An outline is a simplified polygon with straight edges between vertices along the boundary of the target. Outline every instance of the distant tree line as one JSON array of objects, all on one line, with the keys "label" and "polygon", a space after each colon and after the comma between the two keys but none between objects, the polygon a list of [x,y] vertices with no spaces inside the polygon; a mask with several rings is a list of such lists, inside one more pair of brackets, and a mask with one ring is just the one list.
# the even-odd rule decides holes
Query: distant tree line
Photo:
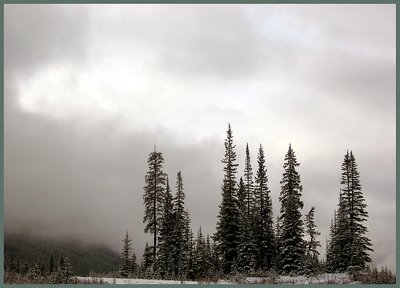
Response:
[{"label": "distant tree line", "polygon": [[46,270],[44,265],[39,261],[31,264],[25,263],[21,268],[19,261],[12,259],[7,263],[5,263],[5,283],[34,283],[41,284],[39,283],[56,284],[75,284],[79,282],[73,276],[71,261],[69,257],[61,253],[58,259],[58,263],[54,258],[52,253],[50,256],[49,264],[49,268],[50,269]]}]

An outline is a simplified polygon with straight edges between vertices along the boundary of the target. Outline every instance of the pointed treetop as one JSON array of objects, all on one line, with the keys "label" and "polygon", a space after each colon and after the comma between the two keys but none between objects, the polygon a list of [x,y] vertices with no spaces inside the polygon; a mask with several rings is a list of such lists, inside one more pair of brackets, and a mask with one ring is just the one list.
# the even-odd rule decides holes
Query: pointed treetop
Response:
[{"label": "pointed treetop", "polygon": [[232,134],[232,129],[230,123],[228,123],[228,128],[227,132],[228,134]]}]

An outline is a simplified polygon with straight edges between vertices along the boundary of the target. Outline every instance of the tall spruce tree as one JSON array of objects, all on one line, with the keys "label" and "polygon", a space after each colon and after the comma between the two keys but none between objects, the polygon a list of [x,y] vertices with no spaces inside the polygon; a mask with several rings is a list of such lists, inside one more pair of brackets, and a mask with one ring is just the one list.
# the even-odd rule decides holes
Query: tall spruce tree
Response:
[{"label": "tall spruce tree", "polygon": [[123,247],[121,251],[120,261],[121,261],[119,268],[119,273],[118,271],[119,276],[123,278],[127,278],[130,273],[131,269],[131,262],[130,255],[132,250],[131,243],[132,240],[129,237],[128,231],[126,231],[126,234],[124,239],[123,240]]},{"label": "tall spruce tree", "polygon": [[173,253],[174,273],[178,279],[182,279],[186,273],[185,268],[187,265],[186,261],[188,252],[186,248],[187,245],[185,237],[186,221],[187,216],[185,215],[184,204],[185,196],[183,188],[183,182],[180,170],[177,174],[176,189],[176,194],[173,200],[174,229],[173,233],[174,245],[172,253]]},{"label": "tall spruce tree", "polygon": [[272,202],[269,189],[267,184],[268,184],[267,170],[265,166],[265,158],[262,145],[260,144],[257,160],[258,164],[258,168],[255,179],[255,191],[254,189],[255,199],[254,222],[253,235],[255,240],[256,252],[255,250],[256,267],[257,269],[268,270],[272,268],[275,260],[275,238],[273,229],[272,210]]},{"label": "tall spruce tree", "polygon": [[157,240],[159,233],[159,228],[160,228],[163,215],[163,209],[165,189],[166,179],[166,175],[163,171],[162,166],[164,159],[161,152],[157,152],[154,148],[154,152],[151,152],[147,161],[149,170],[145,176],[145,181],[146,185],[144,188],[144,194],[143,196],[145,209],[143,221],[146,225],[145,226],[144,233],[153,233],[153,265],[157,259]]},{"label": "tall spruce tree", "polygon": [[284,170],[283,177],[281,181],[281,191],[279,199],[281,203],[280,215],[281,225],[281,231],[280,240],[281,244],[280,253],[280,260],[282,268],[282,272],[286,274],[297,274],[302,271],[305,252],[305,244],[303,238],[304,232],[301,209],[303,208],[303,203],[301,200],[301,196],[302,188],[300,180],[300,176],[296,169],[300,164],[297,161],[295,153],[290,144],[287,154],[285,156],[285,162],[283,166]]},{"label": "tall spruce tree", "polygon": [[255,246],[253,234],[254,220],[253,216],[255,199],[254,198],[254,185],[252,168],[249,148],[247,142],[246,147],[246,153],[244,169],[244,182],[241,177],[240,180],[238,193],[240,216],[240,232],[237,267],[238,271],[243,273],[247,273],[254,269],[255,269]]},{"label": "tall spruce tree", "polygon": [[173,212],[172,200],[172,196],[169,184],[168,178],[167,176],[166,192],[165,190],[164,201],[163,217],[161,221],[160,232],[158,242],[159,249],[158,250],[159,258],[157,261],[157,271],[163,279],[170,279],[174,276],[175,264],[173,260],[174,243],[173,233],[175,229],[174,224],[175,224]]},{"label": "tall spruce tree", "polygon": [[305,272],[305,273],[309,275],[316,274],[319,270],[319,262],[318,257],[320,253],[317,248],[321,246],[319,240],[318,242],[317,237],[321,233],[316,230],[316,226],[314,221],[315,207],[312,207],[308,213],[305,216],[306,235],[307,235],[309,239],[306,244]]},{"label": "tall spruce tree", "polygon": [[222,188],[222,201],[220,208],[216,230],[215,239],[216,240],[219,252],[222,258],[223,266],[223,272],[226,274],[232,272],[236,263],[238,251],[239,233],[239,215],[237,199],[237,191],[236,176],[238,163],[236,165],[236,154],[234,150],[235,146],[233,143],[233,136],[231,127],[229,123],[227,133],[227,137],[225,141],[225,156],[222,161],[225,165],[224,170],[224,176]]},{"label": "tall spruce tree", "polygon": [[343,217],[346,219],[347,231],[344,236],[343,227],[340,227],[341,224],[338,220],[338,233],[337,238],[346,238],[346,247],[349,252],[345,260],[346,266],[346,270],[353,271],[366,270],[366,263],[371,262],[369,251],[373,251],[371,241],[365,234],[368,232],[364,222],[367,221],[368,215],[366,208],[365,200],[361,190],[360,177],[356,161],[352,151],[346,152],[341,168],[342,172],[341,174],[342,196],[341,202]]}]

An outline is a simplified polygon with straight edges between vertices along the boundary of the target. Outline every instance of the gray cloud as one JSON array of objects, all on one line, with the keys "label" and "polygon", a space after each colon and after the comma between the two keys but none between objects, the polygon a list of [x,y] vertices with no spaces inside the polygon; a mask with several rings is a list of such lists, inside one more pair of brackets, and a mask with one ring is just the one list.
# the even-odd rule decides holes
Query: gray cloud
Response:
[{"label": "gray cloud", "polygon": [[5,69],[5,75],[8,76],[13,73],[18,73],[20,77],[29,75],[38,66],[44,66],[50,62],[55,61],[59,61],[65,58],[74,59],[74,61],[78,61],[86,56],[87,31],[88,27],[87,16],[87,8],[83,5],[45,5],[37,4],[31,5],[14,4],[10,5],[5,5],[4,27],[5,31],[4,35]]},{"label": "gray cloud", "polygon": [[[10,104],[5,132],[5,162],[7,166],[5,173],[5,226],[6,232],[26,230],[37,235],[56,238],[61,237],[79,238],[85,242],[106,244],[118,250],[123,233],[127,229],[132,233],[136,248],[141,254],[145,241],[142,222],[143,214],[143,196],[144,176],[147,170],[147,158],[153,147],[155,136],[144,132],[127,135],[119,132],[119,120],[92,125],[83,130],[78,121],[64,122],[56,122],[42,116],[18,113]],[[202,227],[205,232],[212,233],[215,223],[218,203],[208,201],[219,197],[219,178],[214,170],[207,169],[214,162],[219,162],[221,151],[213,141],[206,141],[190,147],[183,147],[169,144],[168,137],[158,133],[158,147],[164,154],[166,161],[164,169],[169,175],[172,188],[175,184],[177,171],[182,171],[186,196],[194,228]],[[211,210],[209,214],[204,215],[204,208]]]},{"label": "gray cloud", "polygon": [[5,231],[29,228],[32,233],[56,237],[70,237],[102,242],[118,250],[125,229],[130,229],[139,257],[144,247],[142,196],[147,157],[155,142],[165,158],[165,168],[173,187],[177,171],[182,171],[185,191],[194,229],[202,226],[203,231],[213,234],[221,197],[223,142],[228,121],[233,125],[239,165],[238,177],[243,173],[245,142],[250,144],[254,171],[258,146],[262,142],[265,151],[275,216],[279,210],[278,200],[283,161],[289,142],[293,145],[300,163],[300,173],[303,184],[304,213],[312,206],[316,206],[316,218],[323,247],[338,198],[341,163],[347,148],[355,152],[370,218],[368,225],[375,251],[372,255],[375,263],[395,268],[395,100],[395,5],[112,5],[9,5],[5,7],[5,209]]}]

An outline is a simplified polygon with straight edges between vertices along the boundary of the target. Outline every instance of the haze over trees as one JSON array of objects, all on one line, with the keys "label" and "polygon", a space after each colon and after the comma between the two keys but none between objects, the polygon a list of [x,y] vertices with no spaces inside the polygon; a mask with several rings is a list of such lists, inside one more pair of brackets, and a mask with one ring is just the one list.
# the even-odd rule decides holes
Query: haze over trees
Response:
[{"label": "haze over trees", "polygon": [[[318,215],[317,207],[312,206],[307,213],[302,212],[304,205],[302,200],[303,188],[298,170],[299,164],[294,150],[290,143],[283,162],[283,171],[279,196],[280,207],[279,214],[274,217],[271,193],[268,184],[267,154],[260,143],[257,153],[255,174],[253,171],[249,146],[245,146],[245,158],[243,175],[238,175],[238,166],[233,131],[229,123],[224,144],[225,152],[221,161],[223,165],[223,176],[221,188],[221,199],[215,235],[204,234],[200,226],[194,235],[191,227],[190,214],[185,205],[186,192],[184,188],[183,172],[177,171],[175,185],[171,188],[170,179],[163,169],[164,159],[163,154],[155,150],[149,154],[143,197],[144,207],[144,232],[152,234],[152,245],[146,244],[141,262],[137,264],[137,260],[128,231],[123,239],[117,276],[121,278],[145,278],[212,281],[234,275],[277,277],[279,275],[315,275],[323,273],[348,272],[359,277],[372,274],[375,279],[394,279],[387,270],[382,270],[381,274],[367,266],[371,261],[369,253],[372,249],[372,242],[367,236],[366,222],[368,218],[367,207],[362,192],[357,164],[352,151],[346,153],[341,168],[340,190],[338,206],[331,221],[330,232],[326,247],[326,259],[321,259],[319,249],[320,245],[319,232],[315,220]],[[72,275],[71,260],[61,253],[58,265],[52,254],[50,260],[49,274],[56,283],[70,283]],[[44,275],[42,267],[38,264],[30,268],[25,268],[27,275]],[[14,272],[19,265],[12,264],[8,269]]]}]

